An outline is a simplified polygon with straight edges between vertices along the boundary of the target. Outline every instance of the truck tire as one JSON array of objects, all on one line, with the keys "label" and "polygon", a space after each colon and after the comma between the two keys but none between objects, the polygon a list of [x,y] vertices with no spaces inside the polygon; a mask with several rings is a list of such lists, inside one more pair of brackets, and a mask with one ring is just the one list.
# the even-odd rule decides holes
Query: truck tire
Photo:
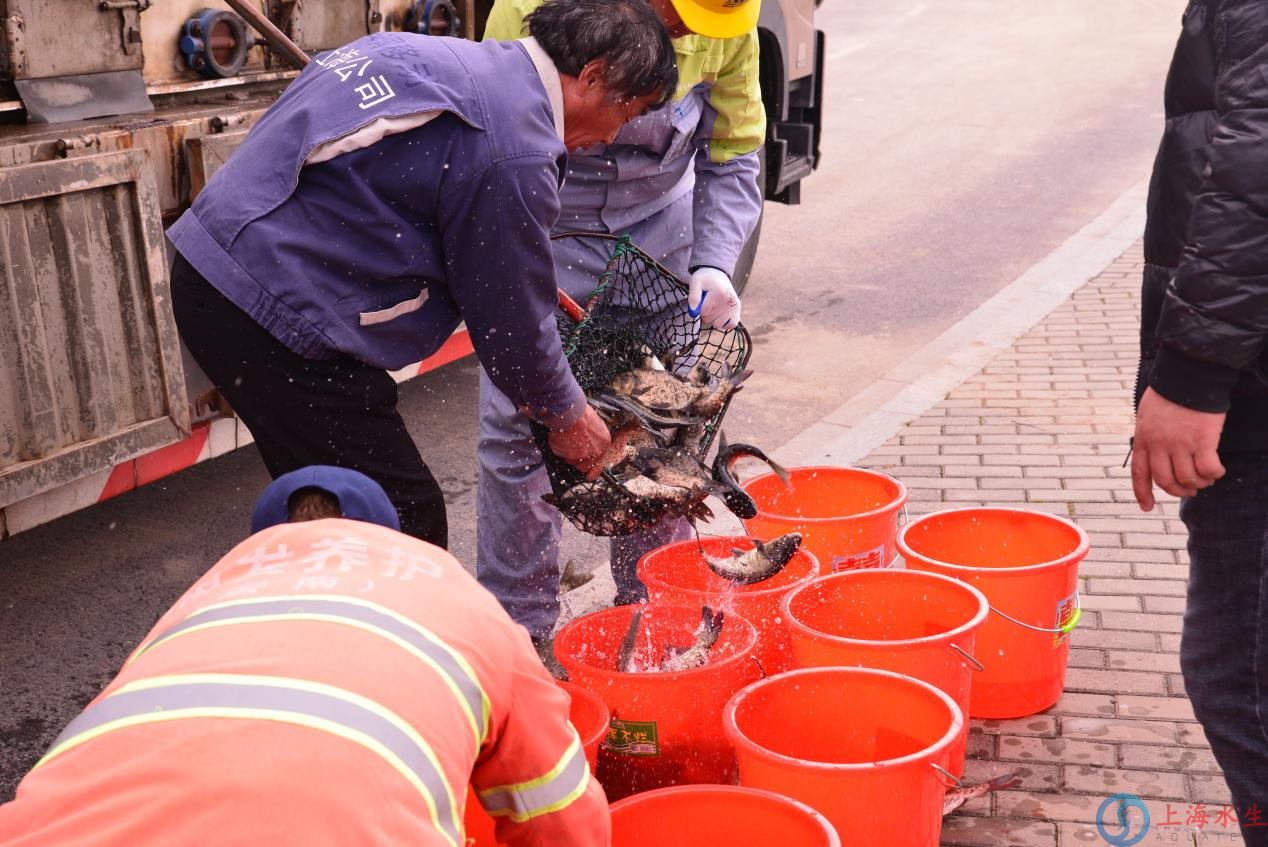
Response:
[{"label": "truck tire", "polygon": [[[753,231],[743,247],[737,259],[732,280],[733,285],[737,293],[742,293],[751,274],[754,264],[761,232],[763,212],[759,217]],[[766,150],[764,146],[758,152],[760,166],[758,184],[762,191],[765,192],[766,172]]]}]

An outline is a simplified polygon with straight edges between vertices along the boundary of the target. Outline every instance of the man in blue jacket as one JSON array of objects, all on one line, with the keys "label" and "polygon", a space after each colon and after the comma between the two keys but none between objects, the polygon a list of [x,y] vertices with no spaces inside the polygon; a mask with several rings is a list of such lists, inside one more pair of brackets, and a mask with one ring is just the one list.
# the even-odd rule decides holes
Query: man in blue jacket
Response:
[{"label": "man in blue jacket", "polygon": [[552,450],[593,476],[610,438],[569,371],[553,321],[557,292],[549,234],[559,214],[558,192],[568,152],[612,139],[623,123],[666,101],[675,91],[677,75],[672,44],[645,0],[549,0],[529,22],[529,38],[509,43],[476,43],[399,33],[375,34],[316,57],[253,128],[241,147],[168,233],[178,254],[171,277],[174,313],[188,349],[252,432],[272,476],[312,464],[336,464],[363,472],[384,487],[400,514],[402,531],[444,547],[448,542],[443,497],[396,409],[396,385],[387,372],[431,355],[464,320],[477,355],[492,381],[527,414],[550,428]]}]

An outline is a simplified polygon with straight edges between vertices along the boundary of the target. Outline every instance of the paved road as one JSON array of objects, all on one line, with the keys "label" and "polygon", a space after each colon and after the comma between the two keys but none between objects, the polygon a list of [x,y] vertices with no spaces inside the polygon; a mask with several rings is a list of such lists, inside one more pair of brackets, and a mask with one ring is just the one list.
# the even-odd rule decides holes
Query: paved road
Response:
[{"label": "paved road", "polygon": [[[757,371],[728,416],[728,435],[776,447],[861,389],[1031,266],[1147,174],[1161,126],[1161,84],[1183,0],[1068,0],[1065,4],[963,0],[954,4],[905,0],[827,0],[817,18],[830,37],[824,165],[804,189],[802,206],[768,208],[761,251],[745,303],[745,319],[757,342],[753,363]],[[268,479],[250,448],[0,543],[0,800],[75,712],[106,682],[160,613],[214,560],[245,533],[252,499]],[[468,360],[403,387],[403,409],[450,498],[453,551],[466,563],[473,562],[474,522],[475,369]],[[604,545],[574,537],[569,554],[589,562],[601,557]]]}]

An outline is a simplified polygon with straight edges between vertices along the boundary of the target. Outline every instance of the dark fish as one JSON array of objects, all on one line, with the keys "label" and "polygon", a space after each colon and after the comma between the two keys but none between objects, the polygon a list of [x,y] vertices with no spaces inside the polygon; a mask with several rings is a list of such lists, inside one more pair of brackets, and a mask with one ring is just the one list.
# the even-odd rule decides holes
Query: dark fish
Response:
[{"label": "dark fish", "polygon": [[677,428],[672,438],[667,446],[680,447],[686,449],[698,458],[702,453],[701,446],[706,434],[706,424],[700,423]]},{"label": "dark fish", "polygon": [[702,486],[680,487],[659,482],[625,465],[609,471],[607,475],[615,485],[582,482],[560,494],[548,493],[542,495],[542,500],[560,510],[585,531],[600,535],[625,535],[638,529],[650,526],[664,516],[683,517],[692,520],[707,521],[715,517],[705,501],[708,494]]},{"label": "dark fish", "polygon": [[704,666],[708,660],[708,653],[720,636],[725,620],[725,613],[721,611],[713,612],[707,605],[702,610],[702,620],[695,632],[694,643],[685,650],[673,653],[661,662],[660,672],[669,672],[685,670]]},{"label": "dark fish", "polygon": [[720,497],[725,493],[725,488],[714,479],[709,468],[684,447],[656,448],[645,447],[634,451],[629,463],[645,475],[659,482],[691,489],[700,489]]},{"label": "dark fish", "polygon": [[587,570],[574,559],[568,559],[562,570],[559,592],[562,595],[591,582],[596,574],[591,570]]},{"label": "dark fish", "polygon": [[734,480],[730,470],[740,458],[751,457],[765,460],[784,477],[787,471],[769,460],[759,448],[743,444],[723,445],[711,471],[684,446],[662,448],[640,427],[631,425],[614,433],[614,443],[605,460],[611,463],[604,476],[623,490],[597,483],[582,482],[558,495],[552,493],[543,495],[543,500],[568,514],[572,519],[583,518],[586,531],[620,535],[648,525],[659,516],[684,517],[693,520],[710,520],[714,514],[705,501],[709,495],[718,496],[734,514],[743,519],[753,518],[758,513],[755,502]]},{"label": "dark fish", "polygon": [[716,378],[709,374],[709,379],[687,410],[689,414],[707,419],[713,418],[723,407],[733,394],[740,390],[741,384],[753,373],[749,369],[736,374],[726,373]]},{"label": "dark fish", "polygon": [[656,509],[663,514],[688,518],[692,520],[711,520],[714,516],[712,511],[704,501],[709,494],[702,485],[694,483],[682,486],[661,482],[640,474],[616,478],[621,483],[629,494],[652,501]]},{"label": "dark fish", "polygon": [[641,608],[634,612],[630,623],[619,647],[617,669],[622,672],[629,673],[634,672],[634,657],[636,652],[637,640],[643,613]]},{"label": "dark fish", "polygon": [[[662,517],[684,517],[694,520],[710,520],[714,514],[705,501],[710,495],[719,497],[733,513],[746,520],[757,515],[756,503],[737,485],[731,469],[744,455],[769,461],[759,449],[745,445],[723,446],[711,467],[703,462],[708,428],[751,372],[713,374],[703,362],[688,368],[681,349],[664,350],[660,356],[644,346],[640,365],[616,375],[607,386],[588,392],[590,404],[601,413],[612,434],[612,443],[603,457],[604,478],[596,483],[583,483],[542,496],[546,502],[560,509],[578,527],[595,534],[622,535],[650,525]],[[782,468],[771,463],[777,471],[786,476]]]},{"label": "dark fish", "polygon": [[[720,637],[725,621],[725,613],[721,611],[715,612],[705,605],[702,609],[701,622],[695,631],[693,643],[685,648],[671,647],[666,650],[667,654],[651,672],[673,672],[702,667],[707,663],[709,651]],[[640,672],[636,659],[638,635],[640,630],[643,611],[639,609],[635,612],[619,647],[617,667],[621,672],[630,673]]]},{"label": "dark fish", "polygon": [[947,792],[944,797],[943,810],[942,815],[947,816],[970,800],[984,795],[990,792],[1014,787],[1020,783],[1020,777],[1016,771],[1009,771],[984,782]]},{"label": "dark fish", "polygon": [[643,474],[638,474],[620,480],[628,492],[636,496],[686,506],[689,501],[705,496],[704,487],[664,482]]},{"label": "dark fish", "polygon": [[751,371],[714,375],[702,364],[696,364],[685,377],[664,368],[658,360],[648,357],[643,366],[618,374],[606,388],[590,392],[591,399],[605,407],[617,408],[636,415],[651,424],[659,426],[690,426],[702,424],[717,415],[729,399],[750,375]]},{"label": "dark fish", "polygon": [[728,445],[724,435],[720,435],[720,447],[713,463],[713,479],[723,487],[721,498],[729,510],[741,519],[750,519],[757,516],[758,511],[755,501],[743,490],[734,477],[734,467],[742,458],[753,458],[765,462],[787,484],[790,478],[787,470],[772,460],[760,449],[751,445],[741,444]]},{"label": "dark fish", "polygon": [[734,555],[727,558],[719,558],[704,554],[703,559],[714,573],[738,585],[750,585],[772,577],[786,566],[800,546],[803,540],[801,534],[795,532],[784,535],[764,544],[759,541],[753,549],[746,551],[733,548]]},{"label": "dark fish", "polygon": [[611,394],[629,398],[648,410],[671,415],[685,415],[707,387],[697,385],[669,371],[649,368],[637,368],[617,375],[608,387]]},{"label": "dark fish", "polygon": [[601,465],[607,469],[635,457],[641,448],[661,446],[661,440],[657,434],[648,430],[638,421],[631,421],[611,430],[611,444],[601,459]]},{"label": "dark fish", "polygon": [[613,413],[623,413],[633,416],[648,427],[687,427],[705,424],[705,417],[654,410],[643,405],[634,399],[623,394],[595,389],[589,393],[589,401],[596,409]]}]

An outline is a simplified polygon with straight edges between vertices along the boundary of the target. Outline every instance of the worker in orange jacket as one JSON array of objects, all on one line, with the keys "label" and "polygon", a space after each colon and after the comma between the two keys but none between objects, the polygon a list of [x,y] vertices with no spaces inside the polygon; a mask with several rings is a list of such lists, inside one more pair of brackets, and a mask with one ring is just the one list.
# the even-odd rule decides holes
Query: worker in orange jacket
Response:
[{"label": "worker in orange jacket", "polygon": [[63,732],[17,788],[16,800],[0,807],[0,844],[116,847],[287,844],[356,846],[464,847],[463,808],[469,781],[497,825],[497,839],[512,847],[609,845],[611,828],[604,793],[590,774],[582,746],[568,719],[568,697],[546,673],[524,629],[444,550],[397,532],[396,514],[382,489],[361,474],[337,468],[306,468],[278,478],[266,491],[256,509],[254,534],[225,555],[162,617],[109,685]]}]

